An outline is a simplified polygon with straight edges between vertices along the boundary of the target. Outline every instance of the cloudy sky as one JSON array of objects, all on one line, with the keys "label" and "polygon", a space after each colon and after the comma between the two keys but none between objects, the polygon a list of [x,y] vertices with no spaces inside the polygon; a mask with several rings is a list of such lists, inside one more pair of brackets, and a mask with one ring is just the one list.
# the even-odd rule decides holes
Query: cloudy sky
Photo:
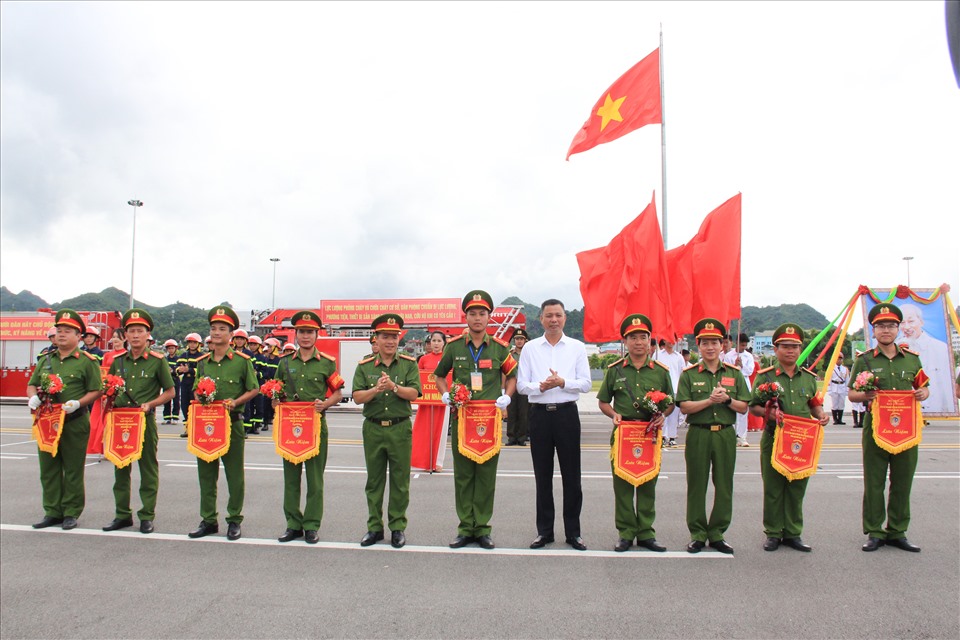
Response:
[{"label": "cloudy sky", "polygon": [[0,281],[14,292],[26,288],[52,302],[109,286],[130,290],[131,197],[145,201],[137,215],[136,296],[158,306],[178,300],[203,307],[228,299],[241,309],[271,305],[272,257],[278,257],[276,305],[303,306],[334,298],[457,297],[473,287],[487,288],[497,300],[513,294],[533,303],[554,295],[579,308],[577,252],[605,244],[656,195],[661,205],[660,126],[649,126],[565,161],[565,152],[599,96],[618,76],[657,47],[660,23],[664,30],[668,246],[686,243],[708,212],[738,192],[743,192],[743,305],[807,302],[832,318],[861,283],[880,288],[906,282],[906,255],[914,287],[951,283],[955,303],[960,297],[957,239],[960,235],[960,93],[950,65],[942,1],[850,3],[267,3],[3,3],[1,21]]}]

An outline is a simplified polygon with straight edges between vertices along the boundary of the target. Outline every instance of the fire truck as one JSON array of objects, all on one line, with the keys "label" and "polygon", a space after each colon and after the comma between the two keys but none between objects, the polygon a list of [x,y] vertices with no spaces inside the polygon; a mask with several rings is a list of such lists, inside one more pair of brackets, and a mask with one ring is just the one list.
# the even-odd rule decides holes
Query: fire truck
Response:
[{"label": "fire truck", "polygon": [[[465,315],[460,308],[461,300],[454,298],[430,299],[346,300],[321,300],[318,312],[323,328],[316,343],[318,349],[337,358],[338,369],[345,381],[344,398],[350,398],[355,364],[370,352],[370,323],[382,313],[397,313],[404,318],[404,331],[401,338],[410,330],[439,331],[450,337],[462,334],[467,328]],[[252,331],[262,337],[274,337],[283,342],[295,343],[295,330],[290,323],[290,317],[300,309],[276,309],[260,312],[251,320]],[[526,317],[519,305],[503,305],[493,310],[487,332],[500,340],[510,341],[516,329],[525,328]]]},{"label": "fire truck", "polygon": [[[46,332],[53,326],[55,310],[46,308],[31,312],[0,312],[0,398],[25,397],[27,383],[41,351],[51,344]],[[101,330],[97,346],[106,351],[108,342],[114,330],[120,327],[121,314],[116,311],[79,311],[86,325]]]}]

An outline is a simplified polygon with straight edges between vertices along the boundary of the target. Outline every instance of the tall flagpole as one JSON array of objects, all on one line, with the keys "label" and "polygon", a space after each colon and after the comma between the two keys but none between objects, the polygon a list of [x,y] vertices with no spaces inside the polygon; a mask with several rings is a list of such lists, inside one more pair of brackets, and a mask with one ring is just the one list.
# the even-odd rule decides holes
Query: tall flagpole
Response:
[{"label": "tall flagpole", "polygon": [[661,200],[662,220],[661,229],[665,250],[668,246],[667,199],[667,191],[666,184],[667,180],[666,159],[666,138],[665,131],[666,127],[664,85],[663,60],[663,41],[662,22],[660,28],[659,61],[660,94],[661,100],[661,153],[662,185]]}]

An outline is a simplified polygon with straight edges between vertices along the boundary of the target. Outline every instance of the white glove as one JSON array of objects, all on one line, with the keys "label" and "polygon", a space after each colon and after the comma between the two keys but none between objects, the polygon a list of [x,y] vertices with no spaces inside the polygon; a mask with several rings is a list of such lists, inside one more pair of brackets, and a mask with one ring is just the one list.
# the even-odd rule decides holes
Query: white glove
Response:
[{"label": "white glove", "polygon": [[30,410],[37,410],[41,405],[41,401],[38,395],[34,395],[29,398],[28,402],[28,406]]},{"label": "white glove", "polygon": [[450,396],[449,392],[444,392],[441,397],[441,401],[446,405],[450,405]]},{"label": "white glove", "polygon": [[498,408],[502,410],[507,408],[511,404],[511,400],[510,396],[504,394],[497,398],[495,403]]},{"label": "white glove", "polygon": [[63,403],[63,409],[66,414],[71,414],[80,408],[80,403],[76,400],[70,400]]}]

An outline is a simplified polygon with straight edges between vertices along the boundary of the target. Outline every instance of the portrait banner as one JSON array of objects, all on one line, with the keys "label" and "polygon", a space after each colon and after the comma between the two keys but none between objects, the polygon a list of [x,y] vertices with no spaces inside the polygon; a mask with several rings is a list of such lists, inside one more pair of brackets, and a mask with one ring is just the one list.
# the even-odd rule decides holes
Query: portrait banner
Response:
[{"label": "portrait banner", "polygon": [[231,420],[226,405],[221,401],[214,402],[206,406],[196,401],[192,401],[188,409],[187,432],[187,451],[207,462],[213,462],[228,452],[230,445]]},{"label": "portrait banner", "polygon": [[648,433],[649,422],[629,421],[622,421],[615,431],[614,440],[611,450],[611,457],[614,473],[619,477],[635,487],[639,486],[659,476],[661,464],[661,433],[658,429],[655,435]]},{"label": "portrait banner", "polygon": [[873,438],[878,447],[892,454],[897,454],[918,445],[921,441],[923,420],[919,403],[916,399],[912,390],[900,391],[880,390],[871,407]]},{"label": "portrait banner", "polygon": [[458,409],[458,450],[463,456],[481,465],[500,453],[502,434],[502,413],[493,400],[485,401],[475,400],[469,402]]},{"label": "portrait banner", "polygon": [[292,464],[298,464],[315,456],[319,453],[321,442],[321,415],[315,411],[315,402],[281,402],[276,409],[273,433],[276,453]]},{"label": "portrait banner", "polygon": [[776,471],[791,481],[808,478],[816,473],[822,445],[824,433],[818,420],[814,419],[784,414],[782,426],[775,431],[771,464]]},{"label": "portrait banner", "polygon": [[140,407],[133,408],[114,408],[106,413],[104,423],[104,446],[103,455],[118,468],[123,468],[141,458],[146,426],[146,416]]},{"label": "portrait banner", "polygon": [[49,409],[42,407],[33,413],[32,434],[38,445],[39,450],[50,454],[55,457],[58,452],[58,446],[66,414],[61,405],[56,403],[51,405]]}]

